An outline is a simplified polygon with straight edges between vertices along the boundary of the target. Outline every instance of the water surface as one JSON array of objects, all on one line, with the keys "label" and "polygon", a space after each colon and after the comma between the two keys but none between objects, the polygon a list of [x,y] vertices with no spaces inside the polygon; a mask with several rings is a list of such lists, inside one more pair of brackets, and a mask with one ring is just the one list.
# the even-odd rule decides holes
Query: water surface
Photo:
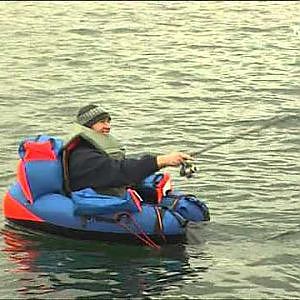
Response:
[{"label": "water surface", "polygon": [[[0,87],[0,138],[0,187],[1,197],[14,179],[18,144],[24,137],[44,133],[65,137],[70,131],[74,116],[81,106],[91,102],[100,104],[112,113],[113,134],[124,142],[128,153],[149,152],[161,153],[175,149],[194,152],[236,137],[244,137],[202,153],[197,159],[198,174],[190,180],[179,177],[179,169],[168,168],[176,186],[205,200],[211,209],[211,223],[191,226],[189,230],[189,242],[184,245],[166,246],[159,252],[142,247],[73,241],[7,228],[1,216],[0,265],[0,298],[117,298],[234,299],[299,298],[300,232],[299,222],[300,178],[300,75],[300,5],[298,1],[280,2],[165,2],[31,2],[3,1],[0,5]],[[260,131],[271,119],[277,122]],[[256,132],[247,135],[248,130],[256,128]]]}]

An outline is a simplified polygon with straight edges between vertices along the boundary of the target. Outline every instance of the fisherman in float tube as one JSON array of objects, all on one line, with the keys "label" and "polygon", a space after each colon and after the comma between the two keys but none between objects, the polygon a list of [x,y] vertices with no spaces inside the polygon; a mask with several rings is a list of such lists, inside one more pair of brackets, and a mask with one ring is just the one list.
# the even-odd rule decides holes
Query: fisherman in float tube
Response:
[{"label": "fisherman in float tube", "polygon": [[126,158],[125,151],[117,140],[110,134],[111,124],[111,118],[110,114],[97,105],[90,104],[81,108],[78,112],[76,118],[76,128],[74,133],[66,144],[63,157],[64,167],[65,190],[70,192],[80,190],[86,188],[93,188],[97,193],[123,197],[128,186],[135,186],[148,176],[167,166],[178,166],[184,164],[189,160],[193,160],[193,157],[183,152],[175,152],[159,155],[145,155],[140,158]]}]

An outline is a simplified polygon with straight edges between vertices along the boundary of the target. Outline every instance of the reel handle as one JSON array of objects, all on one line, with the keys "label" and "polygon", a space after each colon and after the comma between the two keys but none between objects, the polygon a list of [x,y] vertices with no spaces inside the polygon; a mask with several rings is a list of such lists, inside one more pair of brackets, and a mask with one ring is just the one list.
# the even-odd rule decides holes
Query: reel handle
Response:
[{"label": "reel handle", "polygon": [[180,171],[179,173],[181,177],[191,178],[193,175],[197,170],[197,169],[194,164],[193,164],[189,162],[183,162],[180,167]]}]

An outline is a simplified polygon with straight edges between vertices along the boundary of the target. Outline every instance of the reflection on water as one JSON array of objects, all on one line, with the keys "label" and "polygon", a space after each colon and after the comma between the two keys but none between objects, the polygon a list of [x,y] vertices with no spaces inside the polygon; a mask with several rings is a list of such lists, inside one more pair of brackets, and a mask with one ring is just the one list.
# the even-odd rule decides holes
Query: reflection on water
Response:
[{"label": "reflection on water", "polygon": [[152,295],[159,295],[175,288],[178,282],[182,281],[185,277],[191,278],[200,272],[208,272],[207,261],[205,266],[199,266],[195,269],[190,266],[188,254],[184,245],[170,245],[163,247],[159,253],[147,248],[123,245],[113,245],[95,242],[89,243],[80,241],[64,239],[53,236],[24,232],[5,226],[2,231],[4,244],[1,250],[7,256],[8,272],[13,273],[17,279],[14,283],[14,289],[18,295],[34,297],[34,296],[53,297],[76,297],[78,290],[81,296],[86,296],[90,298],[105,297],[127,297]]}]

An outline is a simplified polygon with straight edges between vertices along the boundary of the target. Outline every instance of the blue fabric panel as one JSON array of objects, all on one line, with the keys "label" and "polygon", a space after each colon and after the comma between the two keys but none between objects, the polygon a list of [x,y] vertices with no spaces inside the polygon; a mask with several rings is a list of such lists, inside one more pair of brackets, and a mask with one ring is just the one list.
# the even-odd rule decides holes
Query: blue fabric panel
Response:
[{"label": "blue fabric panel", "polygon": [[170,207],[171,208],[176,198],[180,198],[179,199],[176,206],[175,207],[175,211],[181,215],[184,218],[189,221],[197,222],[205,220],[204,215],[204,213],[209,210],[208,209],[206,205],[203,201],[201,201],[194,196],[192,195],[184,195],[183,193],[179,192],[173,192],[172,195],[174,197],[164,197],[162,202],[162,206]]},{"label": "blue fabric panel", "polygon": [[143,180],[141,184],[142,187],[148,188],[152,188],[154,191],[156,188],[156,186],[164,176],[164,174],[162,173],[156,173],[151,175],[150,175]]},{"label": "blue fabric panel", "polygon": [[34,199],[49,193],[61,193],[63,189],[63,174],[61,161],[57,160],[58,161],[34,161],[26,162],[25,165],[26,173],[30,188]]},{"label": "blue fabric panel", "polygon": [[9,190],[8,190],[10,194],[13,198],[18,200],[18,202],[22,204],[28,208],[30,205],[28,201],[23,193],[22,189],[19,183],[18,182],[14,182],[9,188]]},{"label": "blue fabric panel", "polygon": [[93,189],[87,188],[82,190],[78,191],[72,193],[71,196],[74,202],[75,212],[74,210],[75,215],[87,215],[91,216],[95,215],[110,214],[123,211],[134,212],[138,212],[138,208],[136,206],[134,202],[128,193],[126,193],[124,198],[116,197],[108,195],[100,194],[96,193]]},{"label": "blue fabric panel", "polygon": [[[93,219],[86,224],[82,223],[82,218],[78,215],[74,215],[74,209],[76,206],[76,201],[59,194],[48,194],[36,199],[33,205],[28,203],[23,194],[19,184],[15,183],[8,189],[11,195],[31,211],[43,219],[47,222],[60,226],[81,230],[104,232],[123,233],[127,233],[129,232],[116,223],[103,222],[94,220]],[[136,228],[131,221],[127,224],[133,232],[140,233],[140,228],[148,234],[156,234],[155,227],[157,220],[156,214],[154,210],[154,206],[150,204],[144,204],[142,212],[133,212],[132,216],[139,225]],[[173,235],[184,234],[186,228],[182,228],[175,216],[167,210],[164,215],[163,222],[164,234],[169,235]],[[92,211],[92,215],[96,213],[93,210],[95,206],[90,205],[89,201],[83,201],[87,198],[93,199],[92,195],[99,205],[102,199],[110,200],[114,198],[120,202],[122,199],[117,197],[111,197],[97,194],[96,192],[91,189],[81,190],[79,194],[87,193],[84,198],[79,197],[82,207]],[[114,214],[108,215],[104,217],[114,219]],[[125,205],[119,207],[124,211]],[[77,191],[72,194],[78,193]],[[96,211],[100,208],[98,207]]]},{"label": "blue fabric panel", "polygon": [[189,201],[191,200],[187,198],[184,198],[180,199],[175,210],[177,212],[183,217],[188,220],[191,221],[198,222],[203,220],[204,219],[203,212],[200,206],[198,206],[196,202],[192,201]]},{"label": "blue fabric panel", "polygon": [[41,197],[37,198],[34,202],[31,208],[32,211],[43,219],[48,222],[59,226],[63,226],[67,228],[75,228],[80,229],[81,225],[81,219],[74,217],[74,204],[72,200],[68,197],[64,196],[60,194],[46,194]]}]

